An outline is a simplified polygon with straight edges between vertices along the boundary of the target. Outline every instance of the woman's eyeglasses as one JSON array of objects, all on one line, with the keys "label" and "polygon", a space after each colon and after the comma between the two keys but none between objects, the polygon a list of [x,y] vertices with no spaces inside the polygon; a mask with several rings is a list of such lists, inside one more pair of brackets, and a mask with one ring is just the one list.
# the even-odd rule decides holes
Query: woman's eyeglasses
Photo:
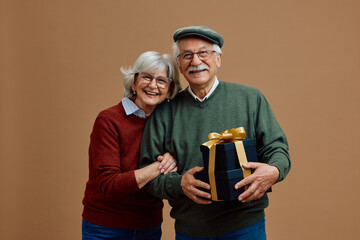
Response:
[{"label": "woman's eyeglasses", "polygon": [[159,88],[167,88],[171,82],[173,80],[167,77],[163,76],[154,77],[152,74],[145,72],[140,72],[139,75],[140,82],[141,81],[145,83],[150,84],[151,81],[155,79],[156,83]]}]

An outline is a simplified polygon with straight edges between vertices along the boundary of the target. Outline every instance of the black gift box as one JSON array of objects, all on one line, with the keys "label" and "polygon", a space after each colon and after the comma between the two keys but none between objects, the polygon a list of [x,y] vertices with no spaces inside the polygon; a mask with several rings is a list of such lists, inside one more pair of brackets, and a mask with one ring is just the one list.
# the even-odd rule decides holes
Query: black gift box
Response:
[{"label": "black gift box", "polygon": [[[239,162],[234,143],[222,143],[216,145],[215,169],[215,171],[224,171],[236,169],[240,168]],[[242,140],[245,150],[246,155],[248,162],[257,162],[256,139],[246,139]],[[209,154],[209,148],[201,144],[200,149],[202,153],[204,166],[206,172],[208,170]]]},{"label": "black gift box", "polygon": [[[245,191],[245,187],[236,190],[234,187],[236,183],[242,180],[243,178],[243,174],[242,169],[232,169],[234,170],[222,171],[215,171],[216,186],[217,192],[217,196],[219,200],[236,200],[241,193]],[[207,170],[202,172],[198,172],[195,174],[195,178],[207,183],[209,183],[209,178]],[[210,190],[202,189],[202,190],[210,193]]]},{"label": "black gift box", "polygon": [[[216,145],[215,166],[215,171],[214,173],[216,185],[217,195],[218,200],[236,200],[241,193],[245,191],[245,187],[238,189],[234,188],[235,184],[243,179],[243,172],[240,166],[236,150],[234,143],[222,143]],[[210,150],[207,146],[201,145],[200,147],[203,157],[205,171],[195,173],[195,178],[207,183],[209,183],[208,165],[209,159],[209,150]],[[258,162],[257,158],[256,143],[256,139],[246,139],[242,140],[244,147],[246,156],[248,162]],[[210,193],[210,190],[203,190]]]}]

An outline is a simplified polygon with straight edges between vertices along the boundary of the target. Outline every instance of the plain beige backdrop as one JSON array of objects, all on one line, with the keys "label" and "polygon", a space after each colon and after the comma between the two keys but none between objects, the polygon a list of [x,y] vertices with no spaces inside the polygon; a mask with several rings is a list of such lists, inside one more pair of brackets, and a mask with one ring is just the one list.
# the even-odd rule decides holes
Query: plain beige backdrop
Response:
[{"label": "plain beige backdrop", "polygon": [[[225,39],[222,65],[217,75],[221,80],[254,86],[265,94],[288,138],[293,165],[287,179],[273,187],[265,217],[269,240],[330,239],[358,239],[360,232],[359,152],[360,118],[359,104],[360,100],[360,1],[356,0],[251,0],[223,0],[133,1],[111,0],[36,0],[30,1],[6,0],[0,2],[0,49],[1,59],[0,78],[0,239],[9,240],[62,240],[81,239],[81,203],[88,172],[87,151],[92,124],[98,112],[119,102],[123,96],[122,76],[118,68],[131,65],[142,52],[149,50],[171,53],[172,35],[177,28],[190,25],[205,25],[221,33]],[[174,239],[173,222],[167,205],[164,211],[163,239]]]}]

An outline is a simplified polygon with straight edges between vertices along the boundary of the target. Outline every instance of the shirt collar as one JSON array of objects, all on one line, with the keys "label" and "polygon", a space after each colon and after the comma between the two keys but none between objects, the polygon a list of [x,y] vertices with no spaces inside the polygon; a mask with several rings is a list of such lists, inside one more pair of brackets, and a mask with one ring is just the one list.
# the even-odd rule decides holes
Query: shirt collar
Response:
[{"label": "shirt collar", "polygon": [[213,85],[212,87],[208,93],[203,99],[199,99],[191,89],[190,85],[188,89],[188,90],[190,94],[194,97],[194,99],[199,101],[202,102],[208,99],[210,95],[214,92],[216,88],[219,84],[219,81],[217,77],[215,75],[215,80]]},{"label": "shirt collar", "polygon": [[126,97],[124,97],[121,101],[125,111],[126,115],[130,115],[133,114],[138,117],[142,118],[146,118],[145,112],[136,105],[133,101]]}]

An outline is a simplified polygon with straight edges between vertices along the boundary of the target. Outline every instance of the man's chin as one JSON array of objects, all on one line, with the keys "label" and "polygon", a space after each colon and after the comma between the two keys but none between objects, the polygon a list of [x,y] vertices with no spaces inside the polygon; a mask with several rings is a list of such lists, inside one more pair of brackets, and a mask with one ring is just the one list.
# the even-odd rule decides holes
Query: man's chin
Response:
[{"label": "man's chin", "polygon": [[194,74],[188,74],[187,76],[183,76],[189,81],[203,82],[207,82],[209,80],[209,76],[208,75],[203,73],[199,74],[200,73],[196,73]]},{"label": "man's chin", "polygon": [[205,79],[201,79],[197,78],[199,79],[193,79],[187,80],[190,86],[195,87],[195,86],[198,87],[206,86],[210,81],[211,80]]}]

